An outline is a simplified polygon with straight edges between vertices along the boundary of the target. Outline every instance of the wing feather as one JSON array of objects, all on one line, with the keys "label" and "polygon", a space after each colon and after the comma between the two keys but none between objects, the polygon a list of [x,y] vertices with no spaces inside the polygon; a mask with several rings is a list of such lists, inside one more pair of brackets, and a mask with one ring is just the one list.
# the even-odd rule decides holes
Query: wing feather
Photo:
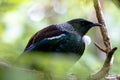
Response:
[{"label": "wing feather", "polygon": [[30,46],[31,45],[46,38],[50,38],[56,36],[66,33],[66,31],[63,31],[57,28],[56,25],[51,25],[37,32],[32,36],[28,42],[26,47],[25,47],[24,51],[26,51]]}]

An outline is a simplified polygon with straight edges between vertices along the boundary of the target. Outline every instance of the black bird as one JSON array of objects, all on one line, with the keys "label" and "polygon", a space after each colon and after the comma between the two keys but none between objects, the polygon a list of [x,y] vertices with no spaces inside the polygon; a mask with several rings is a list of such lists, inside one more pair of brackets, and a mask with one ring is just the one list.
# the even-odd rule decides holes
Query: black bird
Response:
[{"label": "black bird", "polygon": [[84,19],[78,18],[79,19],[74,19],[61,24],[57,24],[51,25],[39,31],[32,36],[27,45],[24,51],[24,53],[27,53],[35,51],[40,52],[38,51],[43,52],[53,52],[57,53],[55,52],[62,54],[62,53],[65,54],[70,55],[68,54],[73,54],[79,57],[77,58],[79,59],[81,57],[85,49],[85,43],[83,39],[83,36],[87,33],[89,29],[95,26],[102,26],[98,23],[95,23],[88,21]]}]

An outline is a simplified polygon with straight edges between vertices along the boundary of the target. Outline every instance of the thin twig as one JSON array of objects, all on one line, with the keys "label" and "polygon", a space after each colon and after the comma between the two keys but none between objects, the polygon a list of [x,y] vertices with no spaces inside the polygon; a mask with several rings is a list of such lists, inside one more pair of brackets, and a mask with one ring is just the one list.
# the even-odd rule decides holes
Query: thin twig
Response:
[{"label": "thin twig", "polygon": [[94,43],[97,48],[106,53],[106,50],[101,47],[100,45],[95,42],[96,43]]},{"label": "thin twig", "polygon": [[111,66],[110,62],[111,62],[112,57],[114,53],[117,49],[117,47],[114,48],[110,51],[108,56],[107,57],[103,66],[103,67],[110,66]]},{"label": "thin twig", "polygon": [[109,71],[111,68],[112,64],[111,63],[114,52],[117,50],[117,47],[116,47],[112,49],[112,44],[111,46],[110,40],[108,36],[108,34],[105,22],[103,18],[103,15],[101,7],[100,2],[99,0],[93,0],[94,4],[94,6],[96,13],[97,18],[99,23],[102,24],[102,27],[100,27],[101,33],[103,38],[104,46],[105,44],[105,49],[101,48],[96,42],[95,45],[96,47],[107,54],[106,57],[106,59],[104,63],[102,68],[99,70],[101,71],[99,71],[95,74],[91,76],[91,79],[94,80],[99,80],[103,78],[105,78],[105,77],[109,72]]},{"label": "thin twig", "polygon": [[109,51],[109,54],[106,59],[103,66],[100,71],[99,71],[95,74],[90,77],[95,80],[100,80],[100,79],[105,77],[108,73],[111,68],[112,65],[111,64],[112,55],[113,55],[117,48],[116,47],[112,49],[110,53]]},{"label": "thin twig", "polygon": [[98,0],[92,0],[94,1],[94,5],[96,13],[97,18],[99,23],[102,24],[102,27],[100,27],[101,32],[103,39],[104,44],[106,48],[106,52],[109,53],[112,49],[112,48],[108,34],[108,33],[105,22],[103,17],[103,13],[101,8],[100,1]]}]

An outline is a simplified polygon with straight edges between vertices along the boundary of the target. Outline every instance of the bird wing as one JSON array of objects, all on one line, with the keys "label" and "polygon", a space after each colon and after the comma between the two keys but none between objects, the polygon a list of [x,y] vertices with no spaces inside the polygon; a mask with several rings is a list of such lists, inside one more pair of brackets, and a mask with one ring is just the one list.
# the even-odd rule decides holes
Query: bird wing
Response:
[{"label": "bird wing", "polygon": [[55,36],[58,36],[67,32],[63,31],[62,31],[55,26],[57,25],[52,25],[50,26],[49,26],[39,31],[32,36],[24,50],[24,51],[28,50],[28,49],[31,45],[41,41],[41,40],[45,39],[49,38],[47,39],[55,38]]},{"label": "bird wing", "polygon": [[[65,34],[60,34],[62,35],[52,37],[50,38],[45,38],[31,45],[30,46],[26,51],[26,52],[37,51],[58,51],[59,48],[60,50],[60,44],[65,42],[68,38],[69,36]],[[62,48],[62,50],[63,50],[63,49]]]}]

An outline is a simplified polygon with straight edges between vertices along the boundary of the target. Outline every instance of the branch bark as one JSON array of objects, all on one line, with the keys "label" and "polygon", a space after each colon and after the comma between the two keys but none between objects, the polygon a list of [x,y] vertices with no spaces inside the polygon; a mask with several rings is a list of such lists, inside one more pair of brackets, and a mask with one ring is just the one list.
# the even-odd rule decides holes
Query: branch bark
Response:
[{"label": "branch bark", "polygon": [[99,71],[95,74],[91,76],[91,79],[94,80],[101,80],[101,79],[106,77],[106,75],[108,75],[110,68],[111,70],[112,63],[110,62],[113,62],[113,55],[114,53],[117,49],[117,47],[113,48],[112,47],[109,36],[108,37],[108,33],[106,25],[103,17],[103,13],[101,8],[100,1],[98,0],[93,0],[94,6],[96,13],[97,18],[99,23],[102,24],[102,27],[100,27],[101,35],[102,33],[103,40],[105,47],[105,49],[102,48],[102,46],[101,48],[99,44],[95,43],[95,45],[97,48],[105,53],[106,53],[106,59],[104,63],[102,68],[99,70],[101,71]]},{"label": "branch bark", "polygon": [[107,54],[112,50],[112,46],[110,42],[110,37],[109,39],[107,28],[103,17],[103,13],[101,8],[100,1],[98,0],[93,0],[94,2],[94,6],[96,13],[97,18],[99,23],[102,24],[102,28],[101,26],[100,29],[103,39],[104,44],[106,48],[106,52]]}]

